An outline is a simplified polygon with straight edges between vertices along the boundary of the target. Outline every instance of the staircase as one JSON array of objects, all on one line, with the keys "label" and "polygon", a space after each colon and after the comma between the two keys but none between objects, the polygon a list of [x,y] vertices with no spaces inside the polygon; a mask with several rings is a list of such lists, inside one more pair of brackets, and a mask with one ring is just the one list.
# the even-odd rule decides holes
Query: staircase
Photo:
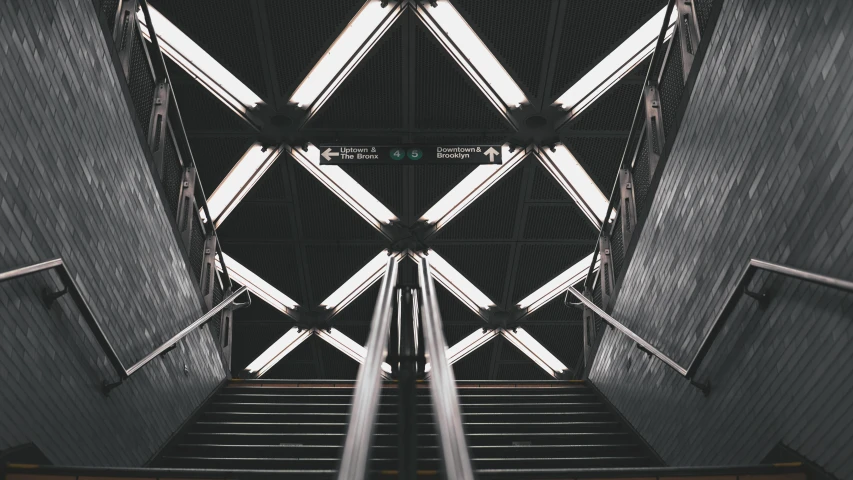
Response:
[{"label": "staircase", "polygon": [[[532,383],[482,382],[459,382],[459,393],[471,456],[481,478],[508,477],[524,472],[526,479],[537,473],[552,473],[556,470],[590,468],[624,468],[658,466],[656,459],[587,385],[575,382]],[[343,443],[353,390],[353,383],[293,383],[262,381],[233,381],[220,390],[205,407],[198,418],[164,451],[154,466],[168,468],[242,470],[285,470],[307,475],[330,476],[335,472]],[[398,470],[397,391],[393,382],[384,385],[372,453],[371,470],[383,476],[395,476]],[[435,476],[440,468],[435,429],[432,416],[428,385],[420,384],[418,390],[418,471],[421,476]]]}]

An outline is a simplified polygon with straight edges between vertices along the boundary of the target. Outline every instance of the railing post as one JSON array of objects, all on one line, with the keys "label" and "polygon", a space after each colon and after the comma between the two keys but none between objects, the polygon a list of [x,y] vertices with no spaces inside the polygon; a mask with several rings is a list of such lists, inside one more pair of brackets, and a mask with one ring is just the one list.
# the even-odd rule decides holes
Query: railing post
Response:
[{"label": "railing post", "polygon": [[418,276],[422,298],[420,311],[423,327],[426,350],[431,366],[431,380],[429,385],[432,401],[432,409],[437,427],[439,449],[445,480],[469,480],[475,477],[462,424],[458,395],[454,373],[446,357],[446,347],[434,284],[430,271],[428,256],[424,255],[419,258]]},{"label": "railing post", "polygon": [[[587,378],[591,364],[591,356],[595,339],[595,316],[593,311],[584,303],[583,312],[583,365],[584,379]],[[593,298],[592,292],[588,286],[584,290],[584,296],[592,301]]]},{"label": "railing post", "polygon": [[404,480],[415,480],[417,476],[417,391],[416,386],[417,364],[417,330],[415,325],[417,320],[415,315],[417,298],[417,291],[410,287],[401,287],[397,292],[397,318],[399,322],[398,383],[398,439],[399,479]]},{"label": "railing post", "polygon": [[207,233],[204,245],[204,251],[202,259],[201,277],[199,283],[206,307],[208,309],[213,306],[213,297],[214,285],[216,274],[215,261],[217,250],[217,237],[211,227]]},{"label": "railing post", "polygon": [[701,40],[697,16],[696,18],[694,3],[697,0],[676,0],[676,4],[678,12],[678,18],[677,27],[680,38],[682,61],[684,81],[686,81],[691,70],[696,51]]},{"label": "railing post", "polygon": [[184,169],[181,185],[178,203],[177,220],[177,226],[185,245],[190,246],[192,231],[192,226],[196,213],[194,197],[196,176],[196,169],[192,165]]},{"label": "railing post", "polygon": [[341,460],[337,478],[341,480],[363,480],[366,476],[376,416],[378,410],[382,376],[382,364],[387,353],[387,346],[394,301],[394,288],[396,284],[398,267],[396,257],[389,255],[385,273],[372,317],[370,331],[366,346],[366,357],[358,372]]},{"label": "railing post", "polygon": [[613,306],[611,304],[615,291],[615,278],[610,235],[603,231],[599,237],[600,273],[600,280],[602,296],[602,309],[606,311]]},{"label": "railing post", "polygon": [[136,14],[138,6],[138,0],[121,0],[120,5],[115,20],[113,32],[113,36],[122,69],[126,78],[129,78],[130,66],[134,43],[133,39],[136,34],[137,25]]},{"label": "railing post", "polygon": [[170,93],[169,82],[164,79],[156,85],[154,93],[153,106],[148,129],[149,135],[148,141],[158,175],[162,178],[164,153],[166,141],[167,117]]},{"label": "railing post", "polygon": [[633,177],[631,172],[628,168],[624,168],[619,171],[620,195],[620,215],[623,238],[623,244],[625,251],[630,244],[631,238],[636,226],[637,216]]},{"label": "railing post", "polygon": [[663,119],[660,97],[658,89],[656,85],[649,84],[644,89],[644,101],[646,121],[646,131],[649,156],[649,168],[650,166],[649,178],[653,178],[658,163],[662,154],[665,142]]},{"label": "railing post", "polygon": [[[229,375],[231,374],[231,356],[233,309],[229,307],[222,310],[220,318],[220,330],[219,347],[222,353],[226,369]],[[225,291],[224,296],[226,297],[230,296],[232,292],[230,287]]]}]

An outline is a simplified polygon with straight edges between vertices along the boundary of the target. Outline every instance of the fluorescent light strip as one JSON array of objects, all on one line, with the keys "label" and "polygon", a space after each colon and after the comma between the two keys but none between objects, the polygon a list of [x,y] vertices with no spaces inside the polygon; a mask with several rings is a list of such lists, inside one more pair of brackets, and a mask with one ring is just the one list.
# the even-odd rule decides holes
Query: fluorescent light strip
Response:
[{"label": "fluorescent light strip", "polygon": [[436,230],[440,229],[487,190],[521,162],[528,153],[522,149],[518,149],[511,153],[508,145],[503,145],[502,150],[503,163],[499,165],[480,165],[461,181],[422,216],[419,220],[435,225]]},{"label": "fluorescent light strip", "polygon": [[541,344],[530,335],[527,331],[520,327],[513,330],[501,330],[501,335],[531,359],[553,377],[560,378],[563,373],[571,370],[552,354]]},{"label": "fluorescent light strip", "polygon": [[557,144],[553,152],[549,149],[538,149],[536,155],[540,162],[558,182],[577,204],[581,210],[596,227],[600,228],[609,204],[608,200],[565,145]]},{"label": "fluorescent light strip", "polygon": [[[501,331],[494,329],[487,330],[479,329],[447,349],[446,352],[448,363],[452,365],[498,336]],[[429,373],[431,369],[431,364],[425,363],[425,373]]]},{"label": "fluorescent light strip", "polygon": [[[298,306],[296,302],[245,267],[223,252],[223,257],[227,265],[229,275],[231,279],[242,285],[247,287],[249,291],[276,309],[290,316]],[[217,256],[216,262],[216,266],[219,271],[222,271],[222,266]]]},{"label": "fluorescent light strip", "polygon": [[[149,4],[148,9],[162,52],[239,115],[248,121],[246,114],[257,105],[263,103],[262,99],[226,69],[179,29]],[[145,23],[145,17],[141,14],[137,16],[143,28],[140,29],[146,39],[151,42],[149,33]]]},{"label": "fluorescent light strip", "polygon": [[245,372],[255,378],[262,377],[265,373],[299,345],[312,335],[312,330],[302,330],[294,327],[289,330],[258,357],[250,364],[246,367]]},{"label": "fluorescent light strip", "polygon": [[516,83],[464,19],[448,0],[437,0],[435,8],[425,2],[418,11],[419,17],[445,48],[482,90],[484,83],[496,93],[505,108],[516,108],[529,102],[522,90]]},{"label": "fluorescent light strip", "polygon": [[[332,327],[329,331],[317,329],[315,333],[318,337],[325,341],[362,365],[365,360],[367,352],[366,348],[359,344],[343,333]],[[387,362],[383,362],[382,367],[383,377],[389,377],[391,373],[391,366]]]},{"label": "fluorescent light strip", "polygon": [[[651,54],[654,49],[666,11],[666,6],[660,11],[587,73],[556,100],[555,104],[569,111],[569,119],[576,116]],[[673,9],[665,39],[670,38],[674,32],[678,16],[677,9]]]},{"label": "fluorescent light strip", "polygon": [[411,255],[416,262],[425,255],[429,260],[433,278],[443,286],[467,306],[476,313],[480,314],[480,309],[486,310],[496,306],[490,299],[436,252],[430,248],[427,255],[421,252],[416,252]]},{"label": "fluorescent light strip", "polygon": [[368,0],[293,93],[289,101],[301,108],[309,108],[315,113],[319,108],[385,33],[402,13],[402,8],[398,2],[392,1],[383,9],[380,0]]},{"label": "fluorescent light strip", "polygon": [[383,224],[386,225],[399,219],[391,211],[338,166],[330,165],[320,166],[320,153],[316,146],[308,144],[308,152],[304,152],[299,148],[290,148],[291,156],[310,173],[367,221],[380,231]]},{"label": "fluorescent light strip", "polygon": [[260,144],[255,143],[244,154],[208,199],[208,207],[215,224],[218,228],[224,220],[233,210],[267,170],[277,159],[283,151],[283,147],[265,149]]},{"label": "fluorescent light strip", "polygon": [[[383,277],[387,266],[389,253],[388,250],[382,250],[377,256],[372,259],[321,303],[320,306],[336,311],[340,311],[377,281]],[[402,255],[396,254],[398,263],[402,258]]]},{"label": "fluorescent light strip", "polygon": [[[564,292],[570,286],[578,284],[586,278],[592,258],[592,253],[566,270],[526,297],[517,304],[518,309],[526,310],[526,315],[528,315]],[[601,262],[597,259],[595,268],[596,272]]]}]

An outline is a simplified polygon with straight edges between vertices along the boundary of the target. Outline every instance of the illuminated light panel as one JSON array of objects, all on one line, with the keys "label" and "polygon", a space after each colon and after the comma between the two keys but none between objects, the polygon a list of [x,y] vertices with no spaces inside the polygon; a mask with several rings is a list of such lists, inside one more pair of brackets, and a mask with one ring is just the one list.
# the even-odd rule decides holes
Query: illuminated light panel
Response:
[{"label": "illuminated light panel", "polygon": [[479,329],[458,342],[446,350],[447,361],[451,365],[457,362],[480,347],[499,335],[499,331],[495,330],[487,330]]},{"label": "illuminated light panel", "polygon": [[[464,19],[448,0],[437,0],[435,8],[425,2],[419,12],[425,24],[467,73],[475,79],[475,83],[481,84],[474,75],[475,71],[498,96],[505,107],[510,108],[517,108],[524,104],[529,103],[525,94]],[[434,21],[441,33],[435,29],[430,20]],[[446,35],[449,42],[444,41],[441,37]]]},{"label": "illuminated light panel", "polygon": [[[328,309],[341,310],[377,281],[383,277],[388,263],[389,250],[383,250],[350,278],[319,305]],[[396,255],[398,263],[401,259],[402,255]]]},{"label": "illuminated light panel", "polygon": [[266,372],[308,338],[312,335],[312,330],[300,330],[294,327],[289,330],[250,364],[246,368],[244,371],[256,378],[263,376]]},{"label": "illuminated light panel", "polygon": [[527,154],[523,149],[517,149],[513,154],[509,150],[509,146],[505,144],[502,148],[502,157],[505,161],[500,165],[480,165],[461,181],[422,216],[419,220],[435,225],[436,230],[441,228],[465,208],[476,200],[480,195],[497,182],[520,163]]},{"label": "illuminated light panel", "polygon": [[[214,59],[191,39],[154,8],[149,5],[148,9],[159,44],[163,53],[194,78],[230,108],[243,117],[257,105],[263,103],[262,99]],[[136,15],[142,25],[141,31],[146,40],[151,41],[149,33],[146,27],[144,15]]]},{"label": "illuminated light panel", "polygon": [[549,149],[539,149],[536,155],[540,162],[572,198],[581,210],[596,227],[600,229],[609,204],[608,200],[565,145],[557,144],[553,152]]},{"label": "illuminated light panel", "polygon": [[490,299],[436,252],[430,248],[427,255],[421,252],[416,252],[412,254],[414,260],[418,262],[421,257],[426,257],[429,261],[433,278],[443,286],[467,306],[476,313],[480,314],[480,309],[486,310],[496,306]]},{"label": "illuminated light panel", "polygon": [[219,227],[224,220],[233,210],[280,155],[284,151],[282,147],[265,149],[257,143],[250,147],[215,190],[208,199],[208,208],[214,219],[215,226]]},{"label": "illuminated light panel", "polygon": [[320,151],[316,146],[308,144],[308,151],[304,152],[301,148],[291,148],[290,151],[293,158],[309,172],[362,217],[376,228],[381,230],[381,226],[389,224],[398,219],[393,213],[356,181],[339,167],[332,165],[326,165],[320,166]]},{"label": "illuminated light panel", "polygon": [[[234,259],[223,253],[223,257],[227,265],[229,275],[232,280],[248,288],[249,291],[276,309],[288,315],[292,315],[292,311],[299,306],[296,302],[261,278],[244,266],[235,261]],[[222,271],[222,266],[217,256],[216,261],[216,266],[218,270]]]},{"label": "illuminated light panel", "polygon": [[[314,333],[320,338],[336,348],[362,365],[366,359],[367,349],[359,344],[343,333],[333,327],[329,331],[317,329]],[[383,377],[388,377],[391,373],[391,365],[383,361],[382,366]]]},{"label": "illuminated light panel", "polygon": [[320,105],[348,75],[402,13],[399,3],[392,1],[383,9],[380,0],[368,0],[293,93],[289,101],[301,108],[310,108],[315,112]]},{"label": "illuminated light panel", "polygon": [[[557,99],[554,103],[569,111],[569,118],[575,117],[588,106],[650,55],[654,50],[656,43],[666,11],[666,6],[648,21]],[[670,38],[674,32],[678,16],[677,9],[673,9],[666,35],[666,39]]]},{"label": "illuminated light panel", "polygon": [[[529,314],[561,294],[570,286],[576,285],[585,279],[589,271],[589,266],[592,259],[592,253],[565,271],[560,274],[516,304],[518,308],[524,310]],[[597,259],[594,271],[597,271],[601,261]]]},{"label": "illuminated light panel", "polygon": [[567,367],[541,344],[522,328],[518,327],[515,331],[509,330],[502,330],[500,334],[553,377],[560,378],[564,372],[570,372],[569,368]]}]

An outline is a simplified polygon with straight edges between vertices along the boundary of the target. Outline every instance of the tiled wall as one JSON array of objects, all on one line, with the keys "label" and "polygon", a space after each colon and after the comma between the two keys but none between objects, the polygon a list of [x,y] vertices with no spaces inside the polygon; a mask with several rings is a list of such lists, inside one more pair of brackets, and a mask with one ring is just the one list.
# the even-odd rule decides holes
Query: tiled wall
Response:
[{"label": "tiled wall", "polygon": [[[757,257],[853,281],[853,121],[853,1],[725,0],[686,113],[617,302],[613,315],[686,367],[750,257]],[[698,379],[710,379],[713,389],[708,399],[661,363],[649,358],[618,332],[608,330],[589,377],[670,465],[689,465],[758,463],[780,440],[841,478],[853,478],[853,347],[853,295],[776,276],[758,275],[752,286],[772,292],[772,302],[764,309],[744,296],[700,369]]]},{"label": "tiled wall", "polygon": [[[201,301],[160,198],[124,94],[91,0],[0,1],[0,271],[56,257],[65,259],[124,364],[129,366],[201,315]],[[32,441],[56,464],[141,466],[225,376],[214,342],[206,331],[193,332],[176,350],[154,361],[106,398],[99,392],[102,379],[116,377],[72,302],[63,298],[48,311],[39,300],[40,289],[52,282],[47,274],[0,284],[0,449]]]}]

